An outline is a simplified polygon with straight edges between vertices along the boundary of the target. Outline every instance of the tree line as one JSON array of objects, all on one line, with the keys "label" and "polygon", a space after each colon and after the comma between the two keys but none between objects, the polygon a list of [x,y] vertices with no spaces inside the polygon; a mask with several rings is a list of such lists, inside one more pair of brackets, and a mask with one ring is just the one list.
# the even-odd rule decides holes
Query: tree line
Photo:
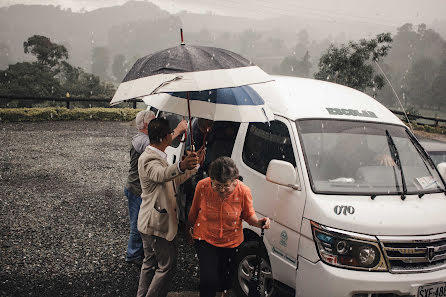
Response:
[{"label": "tree line", "polygon": [[[238,35],[223,33],[215,37],[205,30],[189,34],[188,38],[195,44],[224,47],[236,38],[239,42],[239,53],[251,59],[262,68],[268,68],[270,73],[303,77],[312,77],[345,85],[367,93],[388,106],[397,106],[394,92],[386,80],[390,81],[395,91],[401,98],[406,108],[425,108],[439,111],[445,106],[446,82],[446,42],[438,33],[421,23],[416,28],[411,24],[405,24],[399,28],[394,36],[389,33],[382,33],[373,38],[339,44],[327,40],[318,44],[311,42],[308,33],[303,29],[296,34],[296,42],[291,54],[287,54],[282,40],[269,37],[266,41],[262,38],[262,34],[253,30],[247,30]],[[112,97],[115,89],[112,83],[118,84],[139,56],[135,53],[135,48],[130,48],[125,56],[125,46],[121,49],[123,53],[115,54],[112,59],[110,50],[106,47],[94,47],[92,54],[92,73],[88,73],[79,67],[74,67],[67,62],[68,52],[64,46],[53,43],[45,36],[34,35],[24,42],[24,52],[34,55],[38,61],[17,63],[0,72],[0,94],[44,96],[65,96],[67,92],[73,96],[108,98]],[[261,60],[264,52],[277,52],[278,59],[274,62]],[[310,56],[316,52],[320,58],[316,60]],[[152,45],[152,51],[158,50],[159,45]],[[118,37],[125,32],[111,32]],[[326,46],[324,51],[319,50],[322,45]],[[386,79],[377,65],[383,69]],[[126,42],[122,39],[121,48]]]},{"label": "tree line", "polygon": [[113,84],[101,81],[99,76],[85,72],[82,68],[73,66],[66,61],[69,57],[68,51],[65,46],[54,43],[47,37],[39,35],[34,35],[27,39],[23,44],[24,52],[36,56],[36,62],[21,62],[10,65],[4,70],[0,70],[0,95],[11,95],[41,97],[53,97],[57,98],[64,97],[101,98],[111,98],[116,90]]}]

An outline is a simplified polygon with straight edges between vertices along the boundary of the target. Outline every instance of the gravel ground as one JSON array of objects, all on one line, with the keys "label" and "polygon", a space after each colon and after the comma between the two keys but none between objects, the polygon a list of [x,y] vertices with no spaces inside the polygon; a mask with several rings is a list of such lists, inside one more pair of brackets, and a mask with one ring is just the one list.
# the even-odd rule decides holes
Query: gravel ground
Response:
[{"label": "gravel ground", "polygon": [[[128,233],[128,217],[127,202],[123,192],[129,161],[128,151],[130,140],[135,132],[135,127],[128,123],[91,121],[71,121],[67,122],[0,123],[1,154],[0,161],[0,261],[0,296],[136,296],[140,268],[124,263]],[[179,233],[179,267],[171,286],[172,292],[198,291],[198,266],[193,247],[185,242],[184,236]],[[445,138],[422,133],[423,138]],[[197,294],[186,294],[182,293],[169,296],[197,296]]]},{"label": "gravel ground", "polygon": [[[130,123],[90,121],[71,121],[65,122],[13,123],[0,123],[1,154],[0,163],[0,249],[0,296],[136,296],[140,267],[124,263],[128,234],[128,217],[127,202],[123,192],[129,161],[128,151],[130,140],[136,130]],[[179,267],[170,289],[177,292],[198,290],[198,266],[193,247],[186,243],[183,235],[179,233]]]}]

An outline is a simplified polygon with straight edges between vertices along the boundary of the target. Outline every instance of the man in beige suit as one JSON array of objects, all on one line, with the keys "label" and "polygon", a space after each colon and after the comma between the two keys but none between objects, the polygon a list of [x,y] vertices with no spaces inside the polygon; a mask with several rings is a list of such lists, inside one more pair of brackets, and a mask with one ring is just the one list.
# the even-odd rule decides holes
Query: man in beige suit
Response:
[{"label": "man in beige suit", "polygon": [[171,165],[167,164],[165,149],[172,143],[172,132],[166,119],[158,118],[150,122],[148,128],[150,132],[150,144],[141,155],[138,161],[138,169],[142,192],[142,202],[138,218],[138,229],[141,234],[145,256],[141,270],[137,296],[156,297],[167,297],[168,283],[172,278],[177,262],[177,250],[175,237],[178,229],[178,221],[176,200],[175,195],[176,185],[180,184],[196,173],[198,165],[204,156],[204,151],[194,152],[189,153],[182,161]]}]

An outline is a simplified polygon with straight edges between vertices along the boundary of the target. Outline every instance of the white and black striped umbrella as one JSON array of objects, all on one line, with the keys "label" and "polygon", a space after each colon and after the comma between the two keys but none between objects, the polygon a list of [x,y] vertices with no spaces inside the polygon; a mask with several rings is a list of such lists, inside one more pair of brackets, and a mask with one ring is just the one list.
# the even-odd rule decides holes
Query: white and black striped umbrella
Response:
[{"label": "white and black striped umbrella", "polygon": [[182,45],[157,52],[139,59],[133,66],[119,86],[110,104],[113,105],[125,100],[162,93],[198,91],[235,87],[272,81],[273,79],[257,66],[253,65],[250,61],[235,53],[221,48],[186,45]]}]

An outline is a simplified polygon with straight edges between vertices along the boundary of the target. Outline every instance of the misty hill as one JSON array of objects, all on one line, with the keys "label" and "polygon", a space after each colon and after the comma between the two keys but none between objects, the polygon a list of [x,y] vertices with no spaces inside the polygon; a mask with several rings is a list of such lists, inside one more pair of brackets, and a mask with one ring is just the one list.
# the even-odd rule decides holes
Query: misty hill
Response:
[{"label": "misty hill", "polygon": [[131,31],[133,26],[129,24],[147,21],[153,21],[161,18],[170,17],[169,13],[149,2],[131,1],[123,5],[98,9],[90,12],[78,13],[67,10],[63,10],[59,7],[48,5],[16,5],[0,9],[0,41],[6,44],[10,50],[10,62],[20,61],[26,58],[23,52],[23,42],[29,37],[35,34],[45,35],[58,43],[66,46],[70,54],[70,62],[88,69],[91,60],[92,48],[98,46],[109,46],[109,33],[112,28],[127,26],[127,30]]},{"label": "misty hill", "polygon": [[[382,32],[396,32],[396,28],[363,20],[339,19],[310,15],[303,17],[283,17],[264,20],[237,17],[219,16],[211,13],[201,14],[186,12],[171,14],[148,1],[130,1],[122,5],[98,9],[88,12],[74,12],[49,5],[16,5],[0,9],[0,69],[10,64],[32,58],[23,53],[23,42],[29,37],[36,34],[47,36],[54,42],[66,46],[70,56],[69,62],[74,65],[83,67],[86,71],[92,71],[96,62],[107,64],[106,69],[108,77],[112,76],[111,65],[118,55],[123,55],[126,62],[125,69],[137,58],[152,52],[179,44],[179,28],[184,28],[186,43],[223,47],[246,56],[270,72],[279,65],[285,56],[295,55],[300,59],[305,53],[305,49],[310,51],[310,61],[314,69],[322,52],[326,50],[331,43],[344,43],[351,39],[368,38]],[[436,27],[446,27],[446,22],[437,22]]]}]

